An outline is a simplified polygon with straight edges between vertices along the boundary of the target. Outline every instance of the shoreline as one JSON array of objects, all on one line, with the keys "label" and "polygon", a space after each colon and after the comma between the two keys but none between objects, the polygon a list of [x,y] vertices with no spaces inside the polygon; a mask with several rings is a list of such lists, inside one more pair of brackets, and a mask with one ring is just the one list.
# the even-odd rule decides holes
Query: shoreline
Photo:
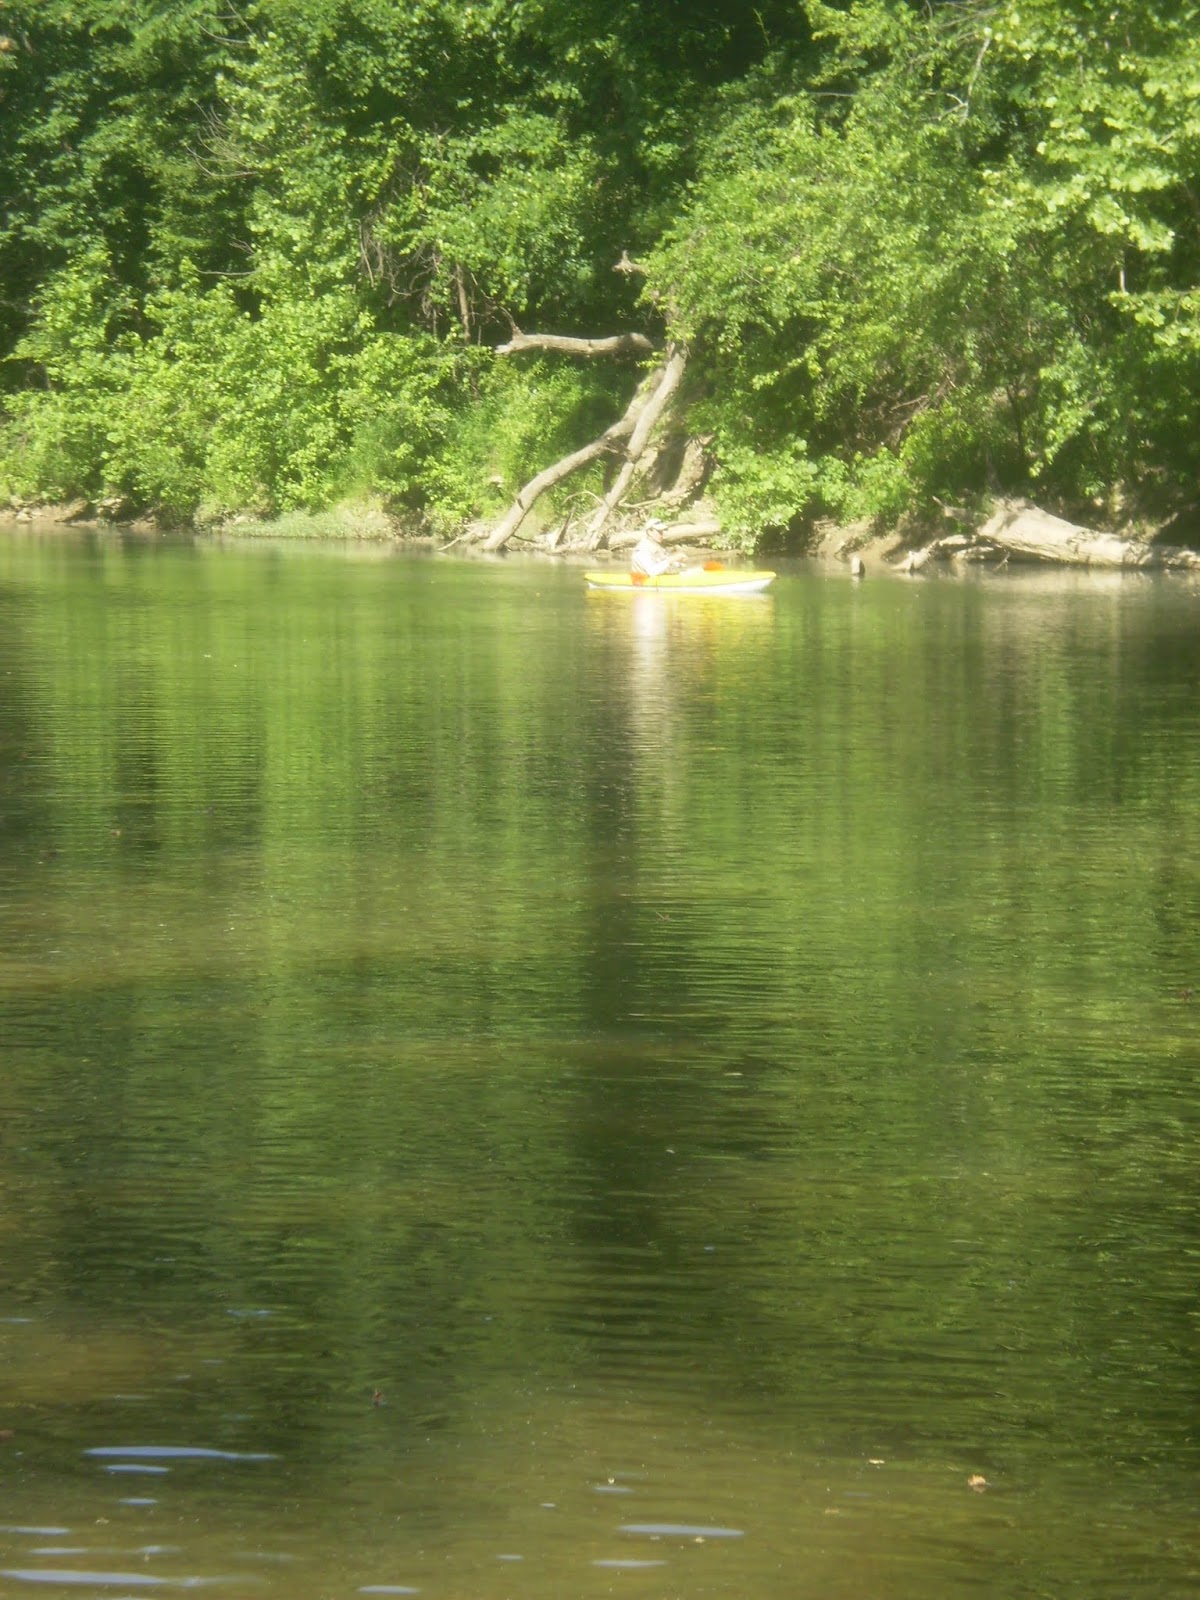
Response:
[{"label": "shoreline", "polygon": [[[1068,523],[1023,500],[997,500],[989,520],[976,528],[966,514],[949,515],[940,528],[912,523],[882,533],[868,523],[817,522],[802,547],[740,551],[683,537],[673,548],[688,560],[767,564],[774,560],[811,559],[859,580],[873,573],[894,576],[960,572],[974,566],[999,571],[1018,566],[1115,572],[1157,570],[1195,575],[1200,569],[1200,551],[1187,547],[1158,544],[1163,529],[1133,539]],[[520,541],[502,552],[487,552],[476,537],[445,538],[418,530],[371,501],[344,503],[320,512],[289,512],[269,519],[245,513],[210,522],[166,523],[152,516],[123,519],[104,515],[94,504],[80,499],[61,503],[0,507],[0,530],[160,539],[238,540],[422,551],[433,554],[455,550],[460,557],[522,555],[562,562],[576,560],[602,564],[626,561],[632,536],[623,535],[614,546],[590,552],[552,544],[541,538]]]}]

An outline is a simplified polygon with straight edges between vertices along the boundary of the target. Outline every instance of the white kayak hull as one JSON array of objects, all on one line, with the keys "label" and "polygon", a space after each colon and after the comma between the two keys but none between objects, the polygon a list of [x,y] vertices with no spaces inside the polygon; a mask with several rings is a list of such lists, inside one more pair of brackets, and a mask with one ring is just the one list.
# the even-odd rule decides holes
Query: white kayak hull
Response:
[{"label": "white kayak hull", "polygon": [[584,578],[590,588],[616,592],[635,593],[654,592],[719,596],[749,595],[762,592],[774,582],[776,575],[773,571],[756,570],[720,569],[714,570],[698,568],[646,577],[626,571],[585,571]]}]

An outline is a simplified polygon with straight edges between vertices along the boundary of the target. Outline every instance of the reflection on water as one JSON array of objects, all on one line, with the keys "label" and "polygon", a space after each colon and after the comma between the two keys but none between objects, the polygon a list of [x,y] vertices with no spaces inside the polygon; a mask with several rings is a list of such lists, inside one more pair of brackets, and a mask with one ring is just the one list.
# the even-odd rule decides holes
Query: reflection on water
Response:
[{"label": "reflection on water", "polygon": [[1197,1055],[1200,892],[1197,596],[1183,584],[1044,578],[856,585],[797,569],[759,599],[588,594],[572,569],[57,537],[0,538],[0,1451],[3,1591],[207,1587],[224,1594],[608,1595],[935,1597],[962,1593],[1182,1596],[1193,1584]]}]

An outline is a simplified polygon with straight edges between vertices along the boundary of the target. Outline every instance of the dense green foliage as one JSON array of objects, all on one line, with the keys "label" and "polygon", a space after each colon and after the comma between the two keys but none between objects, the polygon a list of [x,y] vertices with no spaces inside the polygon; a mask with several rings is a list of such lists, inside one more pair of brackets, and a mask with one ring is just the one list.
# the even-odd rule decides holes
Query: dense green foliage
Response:
[{"label": "dense green foliage", "polygon": [[801,494],[810,482],[833,501],[898,512],[929,496],[1037,484],[1067,501],[1104,500],[1115,489],[1161,510],[1195,483],[1200,332],[1196,286],[1200,68],[1194,7],[1093,6],[1085,0],[1020,0],[1019,5],[941,5],[921,24],[896,6],[809,7],[832,46],[822,73],[801,92],[768,97],[740,84],[714,133],[691,206],[661,246],[657,270],[673,282],[681,319],[705,346],[724,428],[737,396],[744,456],[734,469],[752,494],[773,469],[778,489]]},{"label": "dense green foliage", "polygon": [[[689,340],[688,423],[714,434],[715,490],[732,531],[746,541],[819,512],[889,517],[996,488],[1024,490],[1063,507],[1163,516],[1189,502],[1200,465],[1200,5],[1082,0],[862,0],[855,4],[568,0],[0,0],[0,491],[25,496],[107,496],[176,517],[317,506],[369,492],[447,529],[496,509],[528,473],[615,417],[637,377],[629,368],[490,355],[511,328],[595,334],[630,327]],[[611,271],[623,249],[648,267],[640,280]]]}]

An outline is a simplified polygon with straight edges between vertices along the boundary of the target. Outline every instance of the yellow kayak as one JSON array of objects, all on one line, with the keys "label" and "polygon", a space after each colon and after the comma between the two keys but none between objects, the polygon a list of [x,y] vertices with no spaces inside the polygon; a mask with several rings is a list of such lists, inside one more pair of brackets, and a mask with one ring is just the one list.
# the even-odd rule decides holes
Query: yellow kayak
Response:
[{"label": "yellow kayak", "polygon": [[644,576],[621,570],[584,572],[584,578],[590,588],[626,592],[658,590],[676,593],[698,593],[710,595],[747,595],[764,591],[776,578],[774,571],[727,569],[723,568],[711,569],[697,567],[679,572],[666,573],[656,576]]}]

